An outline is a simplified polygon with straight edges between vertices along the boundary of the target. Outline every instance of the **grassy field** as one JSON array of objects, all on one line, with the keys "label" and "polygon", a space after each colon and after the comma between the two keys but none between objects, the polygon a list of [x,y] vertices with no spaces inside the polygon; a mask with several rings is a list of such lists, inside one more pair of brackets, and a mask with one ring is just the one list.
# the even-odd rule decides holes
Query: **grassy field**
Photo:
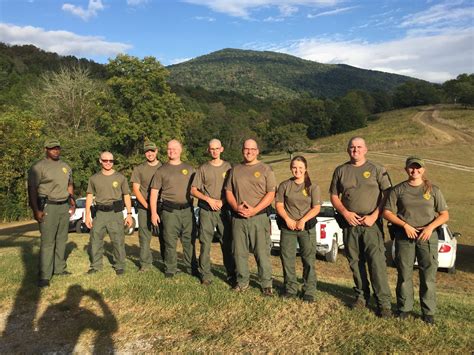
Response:
[{"label": "grassy field", "polygon": [[[213,246],[212,252],[216,278],[210,287],[202,287],[197,279],[183,273],[170,280],[164,278],[157,240],[152,241],[156,268],[147,273],[137,273],[139,251],[137,234],[127,238],[127,274],[117,278],[106,257],[104,272],[93,275],[84,275],[88,268],[88,235],[71,233],[68,245],[68,263],[72,276],[53,278],[51,287],[41,291],[35,286],[39,246],[39,235],[36,225],[2,225],[0,233],[0,353],[61,351],[82,353],[191,351],[204,352],[333,352],[340,353],[393,352],[472,352],[474,348],[474,301],[472,297],[474,286],[473,190],[474,173],[428,164],[429,178],[443,190],[450,208],[452,230],[461,232],[456,275],[438,272],[438,305],[437,326],[429,327],[418,317],[402,322],[396,319],[383,320],[375,316],[373,303],[370,310],[352,311],[346,306],[352,296],[352,278],[346,261],[341,255],[334,264],[317,259],[318,289],[316,303],[309,305],[297,300],[286,300],[276,297],[270,299],[261,297],[256,279],[255,261],[249,258],[253,270],[251,289],[245,294],[233,294],[227,286],[218,245]],[[423,126],[419,127],[410,119],[419,112],[414,109],[392,112],[357,133],[367,137],[369,144],[369,159],[383,163],[388,169],[395,183],[404,180],[403,160],[406,155],[416,153],[424,157],[473,166],[471,144],[457,141],[442,145],[430,139],[430,132]],[[321,187],[325,198],[332,172],[336,166],[347,159],[344,148],[351,133],[315,141],[315,145],[321,153],[307,153],[311,176]],[[272,155],[264,158],[273,165],[279,182],[289,176],[288,155]],[[466,125],[463,130],[472,129],[473,120],[463,118],[463,114],[472,115],[472,111],[463,111],[449,107],[441,109],[441,117]],[[275,289],[281,290],[283,277],[279,256],[272,256]],[[389,279],[393,297],[395,293],[396,270],[388,266]],[[377,155],[376,151],[401,155],[388,157]],[[107,257],[111,258],[111,245],[106,243]],[[415,311],[419,316],[419,303],[415,304]]]}]

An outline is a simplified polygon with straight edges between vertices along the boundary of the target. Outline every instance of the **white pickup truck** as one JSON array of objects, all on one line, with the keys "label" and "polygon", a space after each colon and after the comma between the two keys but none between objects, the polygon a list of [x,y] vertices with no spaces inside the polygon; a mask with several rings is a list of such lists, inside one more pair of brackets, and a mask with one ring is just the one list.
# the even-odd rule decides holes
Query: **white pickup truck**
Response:
[{"label": "white pickup truck", "polygon": [[[326,261],[330,262],[334,262],[337,260],[338,250],[344,248],[343,239],[343,234],[342,230],[335,219],[335,214],[337,213],[330,202],[323,202],[320,213],[317,217],[317,223],[315,227],[316,231],[316,253],[325,257]],[[276,250],[280,250],[280,231],[276,222],[276,214],[270,215],[271,223],[271,235],[272,249]]]}]

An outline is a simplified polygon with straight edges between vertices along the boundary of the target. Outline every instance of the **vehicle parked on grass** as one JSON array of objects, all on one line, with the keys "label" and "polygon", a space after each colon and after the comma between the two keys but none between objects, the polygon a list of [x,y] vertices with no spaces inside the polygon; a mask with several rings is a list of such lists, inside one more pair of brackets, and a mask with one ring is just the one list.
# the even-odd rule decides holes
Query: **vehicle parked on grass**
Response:
[{"label": "vehicle parked on grass", "polygon": [[[343,233],[335,218],[337,212],[330,202],[324,202],[321,206],[321,210],[317,217],[317,223],[315,227],[316,231],[316,253],[325,257],[326,261],[331,262],[336,262],[339,249],[344,249],[343,237]],[[276,214],[270,214],[271,226],[271,235],[272,249],[276,250],[280,250],[280,231],[277,225],[276,218]]]},{"label": "vehicle parked on grass", "polygon": [[[453,274],[456,272],[455,264],[456,260],[457,246],[457,239],[462,235],[459,233],[452,233],[447,224],[443,224],[437,228],[438,240],[438,269],[445,269],[448,273]],[[392,243],[391,254],[392,256],[392,260],[395,260],[395,243]],[[415,265],[418,265],[416,258],[415,259]],[[394,235],[391,235],[393,240]]]},{"label": "vehicle parked on grass", "polygon": [[[90,230],[85,224],[84,220],[85,216],[85,204],[86,198],[83,197],[76,200],[76,209],[74,215],[70,216],[69,223],[69,230],[78,233],[88,233]],[[124,230],[126,235],[131,235],[138,227],[138,217],[137,213],[138,203],[135,196],[131,196],[132,206],[132,222],[133,222],[131,227],[125,227]],[[124,208],[122,212],[125,220],[127,213],[126,208]]]}]

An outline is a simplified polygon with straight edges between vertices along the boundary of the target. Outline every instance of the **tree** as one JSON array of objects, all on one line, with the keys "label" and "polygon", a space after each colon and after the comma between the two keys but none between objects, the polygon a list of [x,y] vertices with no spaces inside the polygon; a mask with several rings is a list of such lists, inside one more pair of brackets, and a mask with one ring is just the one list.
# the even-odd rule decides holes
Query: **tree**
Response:
[{"label": "tree", "polygon": [[278,150],[284,151],[289,153],[291,157],[294,152],[301,151],[309,146],[310,142],[307,136],[307,125],[300,123],[293,123],[286,125],[277,127],[272,130],[272,147]]},{"label": "tree", "polygon": [[31,164],[41,156],[39,155],[43,153],[41,131],[45,122],[38,118],[31,112],[12,107],[8,107],[5,111],[0,113],[0,214],[0,220],[15,220],[28,215],[28,209],[26,187],[27,172]]},{"label": "tree", "polygon": [[77,138],[81,132],[88,131],[94,129],[99,116],[103,113],[99,103],[99,99],[100,95],[104,95],[106,88],[104,84],[96,80],[90,78],[89,70],[79,66],[75,66],[71,68],[62,67],[58,72],[48,72],[42,75],[39,86],[31,91],[31,100],[33,107],[33,111],[46,121],[48,131],[52,132],[56,135],[60,134],[66,136]]},{"label": "tree", "polygon": [[395,107],[400,108],[414,106],[425,105],[439,103],[441,99],[440,91],[432,84],[427,82],[419,81],[410,81],[403,84],[396,88],[394,95],[393,102]]},{"label": "tree", "polygon": [[[180,99],[172,93],[167,83],[168,71],[153,57],[146,57],[142,60],[128,55],[119,55],[107,64],[107,70],[110,76],[107,83],[112,90],[115,102],[112,110],[103,123],[103,128],[111,138],[116,150],[127,156],[138,154],[143,144],[144,139],[148,138],[157,142],[166,142],[173,138],[183,140],[183,119],[185,111]],[[162,148],[160,156],[164,156],[164,148]],[[162,143],[159,147],[165,147]]]},{"label": "tree", "polygon": [[357,129],[366,126],[367,116],[368,113],[363,100],[356,92],[350,92],[339,101],[338,107],[332,122],[332,133],[339,133]]}]

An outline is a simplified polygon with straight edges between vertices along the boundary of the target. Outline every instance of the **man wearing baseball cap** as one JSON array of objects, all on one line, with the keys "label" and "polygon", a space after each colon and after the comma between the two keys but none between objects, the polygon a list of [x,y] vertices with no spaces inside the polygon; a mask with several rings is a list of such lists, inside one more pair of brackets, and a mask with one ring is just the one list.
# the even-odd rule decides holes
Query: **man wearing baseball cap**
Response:
[{"label": "man wearing baseball cap", "polygon": [[[152,264],[153,260],[150,246],[152,234],[151,230],[152,228],[149,202],[151,183],[153,177],[156,171],[161,165],[160,161],[157,158],[157,147],[155,143],[151,141],[145,141],[143,148],[146,161],[134,168],[131,178],[132,186],[132,190],[138,202],[138,223],[140,250],[140,271],[145,271],[149,270]],[[164,243],[160,240],[161,257],[164,258]]]},{"label": "man wearing baseball cap", "polygon": [[57,139],[47,139],[44,144],[46,156],[31,167],[28,173],[28,183],[29,203],[36,221],[38,221],[41,234],[39,273],[38,287],[45,287],[49,286],[52,275],[68,275],[71,273],[66,270],[65,251],[68,233],[70,209],[75,210],[75,202],[73,196],[73,188],[72,171],[68,164],[60,160],[61,144]]}]

